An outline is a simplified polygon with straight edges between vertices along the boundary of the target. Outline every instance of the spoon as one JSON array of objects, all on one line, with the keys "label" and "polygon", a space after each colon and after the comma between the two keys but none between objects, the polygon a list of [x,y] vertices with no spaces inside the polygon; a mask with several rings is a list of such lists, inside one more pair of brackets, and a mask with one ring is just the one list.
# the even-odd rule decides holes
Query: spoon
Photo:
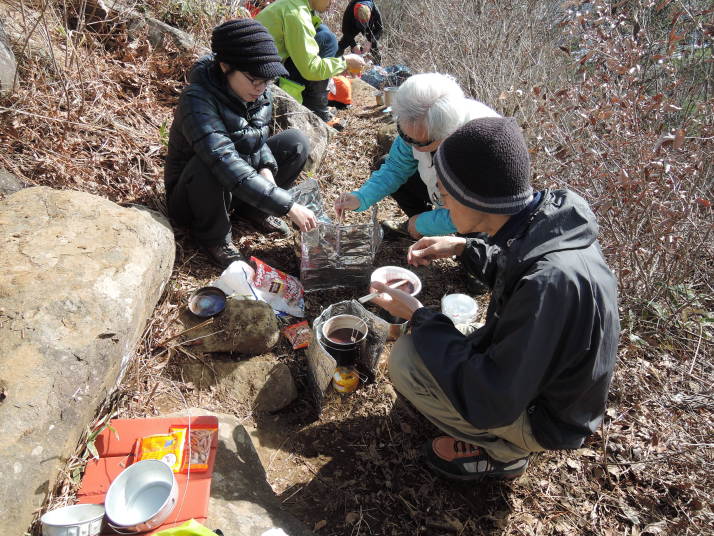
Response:
[{"label": "spoon", "polygon": [[[382,294],[382,292],[374,292],[359,298],[357,301],[362,304],[363,304]],[[403,279],[389,285],[389,288],[394,289],[399,287],[409,282],[407,279]]]}]

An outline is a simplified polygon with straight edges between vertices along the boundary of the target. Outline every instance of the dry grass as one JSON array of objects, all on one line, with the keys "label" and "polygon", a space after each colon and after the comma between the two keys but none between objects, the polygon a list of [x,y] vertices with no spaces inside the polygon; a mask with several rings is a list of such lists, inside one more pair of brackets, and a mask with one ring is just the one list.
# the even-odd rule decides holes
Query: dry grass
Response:
[{"label": "dry grass", "polygon": [[[284,507],[323,534],[599,535],[642,534],[696,535],[714,532],[711,494],[713,454],[711,328],[696,310],[679,310],[676,316],[645,316],[644,310],[630,306],[636,296],[624,296],[622,319],[635,318],[622,341],[606,419],[600,431],[578,452],[549,452],[536,456],[526,476],[512,483],[491,483],[480,486],[451,485],[427,473],[418,459],[419,447],[435,430],[396,397],[381,369],[376,382],[347,398],[331,397],[320,420],[310,423],[304,360],[281,341],[273,352],[293,369],[301,396],[296,404],[275,416],[253,415],[248,408],[187,383],[181,377],[181,364],[198,359],[210,366],[211,357],[197,355],[173,337],[182,329],[175,321],[190,291],[218,275],[182,234],[177,235],[177,261],[171,280],[147,327],[119,393],[100,412],[100,420],[116,413],[124,417],[150,416],[192,405],[236,414],[259,427],[278,426],[282,435],[274,447],[285,454],[283,463],[270,465],[267,474]],[[144,43],[128,43],[119,32],[109,40],[82,33],[50,31],[59,50],[83,61],[55,62],[33,54],[21,55],[21,83],[15,94],[0,101],[0,164],[30,183],[91,192],[118,202],[137,202],[161,209],[164,136],[191,57],[152,50]],[[378,153],[374,133],[384,120],[365,100],[343,114],[349,125],[333,145],[318,175],[329,203],[339,191],[353,188],[367,176],[373,159]],[[291,242],[270,240],[241,228],[235,229],[241,249],[296,274],[297,264]],[[457,267],[447,261],[423,272],[426,304],[435,305],[443,291],[461,290]],[[47,506],[72,502],[89,435],[69,464]],[[310,320],[327,304],[354,295],[346,290],[309,295],[307,306]],[[379,264],[403,263],[403,244],[387,244],[380,254]],[[549,173],[555,161],[536,156],[536,173]],[[396,212],[388,201],[381,208],[385,216]],[[706,281],[711,268],[701,269],[697,281]],[[34,21],[28,11],[24,24],[30,29]],[[711,311],[711,302],[704,300],[701,311]],[[603,242],[614,240],[605,226]],[[669,164],[687,160],[681,152]],[[711,213],[704,213],[701,222],[711,222]],[[523,94],[533,94],[531,87],[522,87]]]}]

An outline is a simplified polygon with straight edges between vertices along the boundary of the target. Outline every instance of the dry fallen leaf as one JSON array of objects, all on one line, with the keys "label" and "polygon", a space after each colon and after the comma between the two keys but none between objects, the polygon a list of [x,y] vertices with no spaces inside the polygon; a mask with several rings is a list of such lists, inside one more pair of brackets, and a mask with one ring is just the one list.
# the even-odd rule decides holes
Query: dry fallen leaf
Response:
[{"label": "dry fallen leaf", "polygon": [[580,470],[582,468],[582,464],[578,461],[574,459],[568,458],[566,461],[566,465],[571,468],[576,470]]}]

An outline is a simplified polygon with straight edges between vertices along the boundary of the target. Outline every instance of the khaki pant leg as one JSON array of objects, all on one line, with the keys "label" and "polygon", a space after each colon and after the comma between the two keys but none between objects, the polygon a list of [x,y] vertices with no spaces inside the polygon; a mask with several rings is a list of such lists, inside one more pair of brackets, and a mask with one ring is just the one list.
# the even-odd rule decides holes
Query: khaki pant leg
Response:
[{"label": "khaki pant leg", "polygon": [[398,339],[393,348],[389,360],[389,375],[396,389],[412,403],[418,411],[449,436],[480,446],[494,459],[501,462],[508,462],[527,456],[532,452],[545,450],[534,439],[528,416],[524,411],[514,423],[507,426],[487,430],[475,428],[459,414],[424,364],[415,347],[411,335],[404,335]]}]

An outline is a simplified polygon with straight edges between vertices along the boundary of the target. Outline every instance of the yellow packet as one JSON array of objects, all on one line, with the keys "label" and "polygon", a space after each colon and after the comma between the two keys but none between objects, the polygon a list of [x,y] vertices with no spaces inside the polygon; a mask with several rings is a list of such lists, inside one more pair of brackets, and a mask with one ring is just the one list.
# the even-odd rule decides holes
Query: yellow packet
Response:
[{"label": "yellow packet", "polygon": [[137,440],[137,461],[152,459],[156,459],[162,461],[171,467],[172,471],[179,472],[182,468],[186,441],[186,429],[172,429],[169,434],[162,434],[147,436]]}]

